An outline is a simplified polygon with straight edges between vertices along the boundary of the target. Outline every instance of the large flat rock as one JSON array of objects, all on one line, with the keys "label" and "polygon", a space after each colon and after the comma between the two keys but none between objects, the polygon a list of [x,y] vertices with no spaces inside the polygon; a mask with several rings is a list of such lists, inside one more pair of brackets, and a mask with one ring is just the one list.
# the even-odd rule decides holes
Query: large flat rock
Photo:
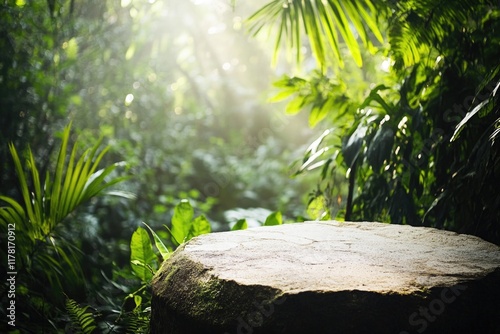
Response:
[{"label": "large flat rock", "polygon": [[178,249],[164,264],[153,280],[153,291],[151,329],[153,333],[355,333],[500,333],[500,248],[476,237],[428,228],[376,223],[326,222],[307,222],[204,235],[193,239]]}]

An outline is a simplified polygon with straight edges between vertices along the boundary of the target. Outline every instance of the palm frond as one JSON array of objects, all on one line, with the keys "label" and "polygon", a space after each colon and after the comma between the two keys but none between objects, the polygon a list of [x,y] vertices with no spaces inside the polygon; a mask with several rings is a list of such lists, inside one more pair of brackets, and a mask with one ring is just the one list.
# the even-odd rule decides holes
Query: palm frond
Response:
[{"label": "palm frond", "polygon": [[292,0],[284,1],[275,0],[263,7],[249,18],[250,30],[254,35],[259,33],[264,26],[277,27],[277,36],[274,53],[276,58],[282,43],[284,43],[286,48],[289,52],[295,52],[297,61],[300,62],[302,51],[301,39],[302,35],[307,36],[310,48],[320,67],[324,68],[336,64],[342,67],[343,61],[340,49],[341,42],[345,43],[357,65],[362,66],[360,45],[371,46],[374,39],[383,42],[382,34],[377,24],[374,3],[370,0],[362,0],[354,2],[346,0],[330,0],[326,1],[320,0]]},{"label": "palm frond", "polygon": [[9,146],[17,175],[21,194],[21,202],[5,196],[0,196],[0,201],[6,202],[6,206],[0,208],[0,219],[2,230],[9,224],[15,224],[18,231],[16,237],[23,241],[16,252],[29,271],[35,262],[38,268],[43,268],[46,278],[51,284],[61,286],[61,279],[64,275],[65,268],[73,277],[68,279],[77,279],[83,275],[79,260],[81,255],[78,249],[70,242],[56,233],[56,227],[63,222],[66,217],[84,202],[97,195],[107,188],[127,178],[109,175],[121,164],[114,164],[101,169],[97,170],[102,159],[108,151],[108,146],[98,153],[102,140],[98,141],[93,147],[85,151],[81,156],[77,157],[78,145],[74,145],[69,156],[67,152],[69,144],[71,123],[63,131],[59,150],[53,174],[47,172],[43,183],[32,151],[27,149],[26,160],[22,161],[19,154],[13,144]]},{"label": "palm frond", "polygon": [[11,198],[4,196],[0,196],[0,200],[5,202],[11,206],[9,206],[0,208],[0,217],[4,222],[6,224],[11,223],[15,225],[20,225],[24,227],[26,219],[26,214],[22,206],[18,202]]},{"label": "palm frond", "polygon": [[[33,226],[40,226],[41,222],[39,221],[37,216],[35,215],[35,211],[33,207],[33,201],[32,201],[25,172],[22,166],[21,159],[20,159],[17,151],[12,143],[10,143],[9,147],[13,160],[15,167],[16,172],[18,176],[19,186],[21,190],[23,201],[25,211],[28,219],[32,222]],[[31,150],[29,150],[29,160],[31,160]],[[37,236],[41,235],[36,233],[38,231],[34,231]],[[31,167],[35,168],[34,166]]]}]

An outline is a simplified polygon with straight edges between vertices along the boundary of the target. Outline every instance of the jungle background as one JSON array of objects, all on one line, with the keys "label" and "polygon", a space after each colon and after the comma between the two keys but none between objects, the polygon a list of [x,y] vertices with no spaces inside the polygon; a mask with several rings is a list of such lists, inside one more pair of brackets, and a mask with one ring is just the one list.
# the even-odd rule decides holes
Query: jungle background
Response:
[{"label": "jungle background", "polygon": [[[0,185],[3,275],[11,255],[15,255],[16,283],[16,327],[8,326],[7,307],[2,307],[2,325],[15,332],[147,332],[150,309],[148,282],[171,250],[195,235],[254,226],[298,222],[309,219],[371,221],[437,227],[476,235],[500,245],[499,147],[500,119],[498,92],[500,85],[500,4],[496,1],[408,1],[374,0],[347,1],[103,0],[4,0],[0,5]],[[2,305],[9,305],[9,284],[4,277],[1,291]],[[12,237],[16,248],[7,247]],[[15,223],[15,234],[8,226]]]}]

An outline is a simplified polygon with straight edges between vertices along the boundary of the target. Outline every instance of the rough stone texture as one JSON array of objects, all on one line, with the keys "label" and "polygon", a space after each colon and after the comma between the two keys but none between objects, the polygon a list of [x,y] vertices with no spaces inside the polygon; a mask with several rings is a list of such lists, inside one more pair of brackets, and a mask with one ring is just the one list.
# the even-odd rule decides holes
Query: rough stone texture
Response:
[{"label": "rough stone texture", "polygon": [[428,228],[375,223],[308,222],[204,235],[193,239],[179,249],[165,262],[153,281],[151,329],[153,333],[338,333],[344,334],[381,333],[500,333],[500,248],[476,237]]}]

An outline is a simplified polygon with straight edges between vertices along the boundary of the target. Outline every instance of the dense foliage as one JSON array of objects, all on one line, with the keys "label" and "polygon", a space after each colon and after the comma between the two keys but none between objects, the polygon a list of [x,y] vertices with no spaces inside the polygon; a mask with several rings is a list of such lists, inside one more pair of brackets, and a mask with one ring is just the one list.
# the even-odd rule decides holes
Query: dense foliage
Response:
[{"label": "dense foliage", "polygon": [[[49,0],[45,1],[13,0],[0,3],[0,177],[1,263],[16,266],[16,327],[19,332],[147,332],[150,309],[149,281],[173,249],[194,236],[213,231],[245,228],[252,225],[275,225],[307,218],[324,219],[369,220],[444,228],[474,234],[500,244],[500,199],[498,195],[500,116],[498,94],[500,83],[500,9],[497,2],[484,0],[420,1],[363,0],[359,1],[275,0],[264,3],[220,1]],[[0,293],[2,305],[9,303],[10,283],[3,278]],[[265,93],[273,80],[275,87],[270,102],[288,102],[264,105]],[[262,33],[269,27],[274,44],[268,47]],[[295,159],[293,181],[286,166]],[[2,306],[2,324],[6,324],[8,309]],[[2,246],[14,237],[15,247]],[[319,132],[315,140],[308,125]]]},{"label": "dense foliage", "polygon": [[[306,152],[298,173],[313,169],[321,169],[321,182],[311,201],[314,207],[323,207],[322,217],[334,217],[339,214],[349,220],[370,220],[445,228],[477,235],[500,244],[500,198],[498,190],[500,116],[498,94],[500,84],[499,7],[496,1],[387,1],[377,0],[355,1],[318,1],[291,1],[280,7],[281,1],[273,1],[252,17],[253,28],[257,33],[267,25],[277,26],[277,52],[281,42],[296,52],[298,61],[304,57],[300,48],[301,37],[306,34],[310,46],[308,54],[316,60],[316,68],[302,76],[286,76],[275,84],[280,90],[277,100],[292,96],[287,109],[291,113],[309,109],[311,126],[323,122],[333,127],[317,139]],[[348,196],[344,199],[338,185],[338,172],[347,175],[349,182]],[[365,66],[356,71],[351,63]]]}]

